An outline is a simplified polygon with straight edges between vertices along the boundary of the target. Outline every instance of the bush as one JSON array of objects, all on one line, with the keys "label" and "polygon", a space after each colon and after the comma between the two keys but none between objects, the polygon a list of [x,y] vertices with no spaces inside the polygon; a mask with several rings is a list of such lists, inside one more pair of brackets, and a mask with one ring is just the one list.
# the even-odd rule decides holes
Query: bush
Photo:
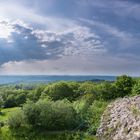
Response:
[{"label": "bush", "polygon": [[4,121],[0,121],[0,128],[4,126]]},{"label": "bush", "polygon": [[117,79],[115,83],[116,89],[116,93],[117,97],[123,97],[127,95],[131,94],[132,88],[135,82],[134,81],[132,78],[126,75],[122,75],[122,76],[117,77]]},{"label": "bush", "polygon": [[74,87],[71,83],[70,85],[66,82],[56,82],[58,83],[54,83],[47,86],[43,92],[49,96],[54,100],[60,100],[66,98],[70,100],[72,100],[78,96],[78,95],[73,88]]},{"label": "bush", "polygon": [[42,94],[43,90],[44,92],[45,86],[43,85],[41,86],[40,86],[34,90],[30,92],[27,96],[28,99],[34,102],[37,102]]},{"label": "bush", "polygon": [[140,79],[139,82],[138,80],[134,86],[133,85],[132,91],[132,95],[139,95],[140,93]]},{"label": "bush", "polygon": [[1,109],[3,106],[4,102],[2,97],[0,95],[0,115],[1,113]]},{"label": "bush", "polygon": [[33,125],[34,126],[38,125],[38,124],[37,121],[38,123],[38,118],[39,112],[38,108],[37,108],[35,103],[31,101],[27,101],[27,103],[23,106],[23,110],[29,124]]},{"label": "bush", "polygon": [[79,94],[95,94],[95,89],[94,89],[96,84],[95,84],[92,82],[83,82],[85,83],[81,83],[79,88],[78,89]]},{"label": "bush", "polygon": [[116,94],[114,93],[116,93],[116,89],[114,85],[111,83],[107,82],[103,82],[95,86],[94,90],[96,97],[94,98],[101,100],[111,100],[115,98],[116,98]]},{"label": "bush", "polygon": [[11,129],[18,129],[20,127],[24,126],[26,122],[25,116],[23,111],[19,109],[20,110],[16,110],[18,111],[12,113],[9,118],[8,123],[8,124]]},{"label": "bush", "polygon": [[28,103],[24,105],[23,109],[27,118],[28,122],[33,126],[38,129],[39,128],[46,130],[63,130],[72,129],[76,127],[78,122],[77,114],[75,110],[73,108],[70,102],[67,100],[56,101],[56,102],[44,99],[45,100],[39,100],[38,102],[34,103],[28,102]]},{"label": "bush", "polygon": [[5,108],[16,107],[20,106],[24,103],[26,102],[26,98],[28,93],[27,91],[19,90],[9,90],[4,92],[5,94],[3,98],[4,102],[4,106]]},{"label": "bush", "polygon": [[96,101],[98,100],[94,101],[94,102],[90,107],[88,110],[87,120],[89,124],[89,132],[93,134],[96,134],[97,128],[98,128],[100,124],[100,120],[102,115],[105,110],[107,105],[108,105],[108,103],[104,101]]},{"label": "bush", "polygon": [[25,93],[22,92],[18,94],[15,98],[16,106],[19,106],[26,102],[26,97]]},{"label": "bush", "polygon": [[11,94],[10,96],[9,94],[5,102],[4,107],[6,108],[15,107],[16,105],[15,96]]},{"label": "bush", "polygon": [[75,109],[78,114],[82,124],[82,121],[84,124],[87,113],[87,111],[91,104],[93,103],[94,99],[94,95],[92,94],[85,94],[83,95],[82,95],[80,99],[74,102],[73,105]]}]

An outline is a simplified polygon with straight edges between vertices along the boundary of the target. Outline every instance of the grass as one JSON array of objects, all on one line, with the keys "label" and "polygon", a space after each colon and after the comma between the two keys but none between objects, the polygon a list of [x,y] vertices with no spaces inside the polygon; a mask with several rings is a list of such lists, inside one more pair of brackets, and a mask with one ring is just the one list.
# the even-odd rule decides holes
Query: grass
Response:
[{"label": "grass", "polygon": [[20,108],[18,107],[13,107],[15,108],[10,108],[2,109],[0,116],[0,122],[4,122],[6,124],[2,127],[0,127],[0,140],[31,140],[29,139],[38,140],[57,140],[55,139],[60,140],[71,140],[73,136],[75,137],[79,137],[79,135],[78,134],[74,134],[67,132],[55,132],[57,133],[46,132],[38,133],[40,134],[29,132],[31,133],[26,133],[26,130],[24,133],[24,130],[16,130],[18,131],[18,135],[10,130],[6,122],[7,122],[9,117],[12,113],[17,111]]},{"label": "grass", "polygon": [[96,140],[96,137],[83,137],[85,136],[81,133],[77,132],[74,133],[70,132],[67,131],[67,132],[64,131],[63,133],[62,131],[58,132],[42,132],[38,134],[38,132],[36,133],[31,133],[33,132],[28,133],[25,131],[24,133],[24,130],[18,130],[18,135],[10,130],[7,124],[8,119],[10,115],[14,112],[15,112],[19,109],[21,108],[18,107],[13,107],[15,108],[10,108],[2,109],[0,116],[0,122],[4,122],[6,124],[2,127],[0,127],[0,140],[31,140],[29,139],[38,140]]},{"label": "grass", "polygon": [[[32,132],[24,134],[23,136],[22,133],[24,130],[22,131],[18,130],[18,135],[14,135],[16,134],[12,132],[8,127],[9,126],[5,126],[1,128],[0,135],[0,140],[32,140],[30,139],[34,140],[96,140],[94,139],[89,138],[85,139],[82,137],[84,136],[81,137],[80,133],[76,132],[78,133],[74,133],[72,134],[68,132],[57,132],[56,133],[42,132],[38,133],[40,134],[36,133],[32,133]],[[22,136],[19,136],[20,135]]]},{"label": "grass", "polygon": [[18,107],[13,107],[15,108],[10,108],[2,109],[0,115],[0,122],[6,124],[2,127],[0,127],[0,140],[17,140],[11,137],[12,135],[8,127],[7,123],[8,119],[11,114],[12,113],[18,110],[20,108]]},{"label": "grass", "polygon": [[10,108],[2,109],[0,116],[0,122],[3,122],[1,121],[6,122],[11,114],[11,113],[15,112],[20,108],[18,107],[13,107],[15,108]]}]

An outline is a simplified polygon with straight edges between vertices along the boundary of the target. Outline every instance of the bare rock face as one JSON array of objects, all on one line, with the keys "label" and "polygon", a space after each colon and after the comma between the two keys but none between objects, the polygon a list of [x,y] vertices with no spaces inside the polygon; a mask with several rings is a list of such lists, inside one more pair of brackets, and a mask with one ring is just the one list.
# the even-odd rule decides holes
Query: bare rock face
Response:
[{"label": "bare rock face", "polygon": [[97,131],[97,138],[98,136],[100,140],[140,140],[140,96],[136,96],[134,97],[126,97],[122,99],[119,99],[109,105],[103,115],[101,120],[101,124],[98,130]]}]

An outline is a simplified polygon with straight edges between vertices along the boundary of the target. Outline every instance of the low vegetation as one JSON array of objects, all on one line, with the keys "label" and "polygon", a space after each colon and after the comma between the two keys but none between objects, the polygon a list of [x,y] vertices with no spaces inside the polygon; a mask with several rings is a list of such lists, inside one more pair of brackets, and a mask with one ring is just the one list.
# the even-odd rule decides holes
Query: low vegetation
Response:
[{"label": "low vegetation", "polygon": [[126,96],[131,96],[140,94],[140,81],[124,75],[117,78],[115,82],[110,82],[106,81],[102,82],[65,82],[64,81],[52,83],[45,85],[40,85],[36,87],[26,87],[22,85],[0,86],[0,137],[3,140],[26,140],[30,140],[32,137],[35,140],[46,140],[44,139],[57,140],[61,139],[72,140],[82,139],[89,140],[96,139],[95,136],[97,129],[99,126],[101,117],[109,102],[118,98]]}]

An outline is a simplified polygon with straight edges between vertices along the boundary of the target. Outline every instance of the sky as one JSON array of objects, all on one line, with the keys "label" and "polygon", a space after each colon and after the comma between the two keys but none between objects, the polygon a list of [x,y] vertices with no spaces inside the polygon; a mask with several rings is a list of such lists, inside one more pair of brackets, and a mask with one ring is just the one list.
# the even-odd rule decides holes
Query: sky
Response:
[{"label": "sky", "polygon": [[118,75],[125,74],[139,76],[140,74],[140,4],[140,0],[1,0],[0,5],[0,75],[67,75]]}]

